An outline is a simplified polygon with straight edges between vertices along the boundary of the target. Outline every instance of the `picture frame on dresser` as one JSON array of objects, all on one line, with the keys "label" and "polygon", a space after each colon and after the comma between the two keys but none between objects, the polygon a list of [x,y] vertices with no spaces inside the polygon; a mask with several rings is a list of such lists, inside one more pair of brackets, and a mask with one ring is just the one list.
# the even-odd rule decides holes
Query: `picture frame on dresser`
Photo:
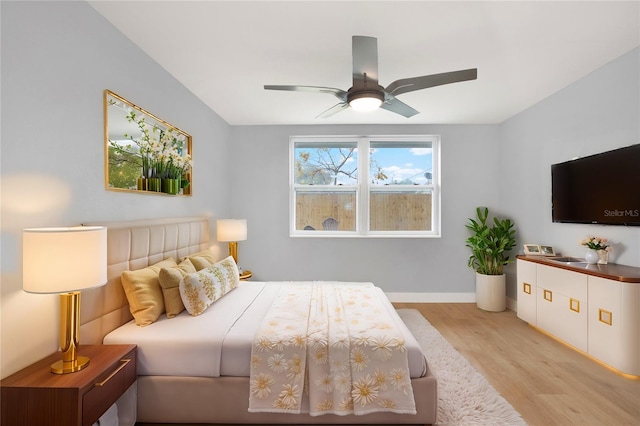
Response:
[{"label": "picture frame on dresser", "polygon": [[536,244],[524,244],[523,246],[525,255],[538,255],[542,254],[542,251],[540,246]]},{"label": "picture frame on dresser", "polygon": [[523,246],[525,255],[536,255],[551,256],[555,256],[556,254],[554,247],[546,245],[530,244],[524,244]]},{"label": "picture frame on dresser", "polygon": [[540,245],[540,250],[543,255],[548,256],[555,256],[556,254],[555,249],[551,246],[544,245]]}]

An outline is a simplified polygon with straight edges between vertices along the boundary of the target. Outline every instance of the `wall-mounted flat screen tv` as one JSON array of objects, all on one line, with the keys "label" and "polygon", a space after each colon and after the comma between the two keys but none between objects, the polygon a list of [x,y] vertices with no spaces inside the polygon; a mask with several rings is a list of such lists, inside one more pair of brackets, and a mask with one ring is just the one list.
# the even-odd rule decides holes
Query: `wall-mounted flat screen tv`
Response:
[{"label": "wall-mounted flat screen tv", "polygon": [[630,146],[557,164],[551,165],[552,185],[552,222],[607,224],[611,225],[640,226],[640,143]]}]

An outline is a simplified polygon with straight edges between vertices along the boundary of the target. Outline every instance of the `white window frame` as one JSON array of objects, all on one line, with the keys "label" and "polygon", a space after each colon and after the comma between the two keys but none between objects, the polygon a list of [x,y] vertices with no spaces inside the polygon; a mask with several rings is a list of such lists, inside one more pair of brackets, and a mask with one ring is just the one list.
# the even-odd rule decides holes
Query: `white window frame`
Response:
[{"label": "white window frame", "polygon": [[[290,204],[289,209],[290,237],[328,238],[441,238],[441,202],[440,135],[404,135],[396,136],[376,135],[374,136],[291,136],[289,147],[289,182]],[[398,191],[419,189],[424,190],[430,190],[432,195],[431,230],[427,231],[369,231],[369,222],[370,192],[378,190],[383,191],[388,191],[389,187],[370,185],[368,181],[370,157],[370,146],[372,142],[388,142],[409,143],[430,142],[432,149],[432,182],[428,185],[394,185],[392,189]],[[316,185],[299,185],[295,183],[295,145],[300,142],[305,143],[327,143],[356,142],[358,151],[358,183],[353,186]],[[355,231],[296,230],[296,192],[297,188],[304,188],[305,192],[356,192],[356,208],[357,214]]]}]

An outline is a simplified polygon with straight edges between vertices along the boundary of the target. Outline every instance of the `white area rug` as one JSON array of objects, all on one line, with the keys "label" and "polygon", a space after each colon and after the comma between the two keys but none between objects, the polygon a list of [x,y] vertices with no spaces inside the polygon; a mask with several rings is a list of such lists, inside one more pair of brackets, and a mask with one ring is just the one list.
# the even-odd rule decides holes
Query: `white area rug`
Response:
[{"label": "white area rug", "polygon": [[519,425],[527,425],[520,415],[486,380],[471,364],[448,343],[444,337],[415,309],[399,309],[398,313],[419,342],[426,356],[427,361],[438,382],[438,402],[437,425],[442,426],[502,425],[506,426]]}]

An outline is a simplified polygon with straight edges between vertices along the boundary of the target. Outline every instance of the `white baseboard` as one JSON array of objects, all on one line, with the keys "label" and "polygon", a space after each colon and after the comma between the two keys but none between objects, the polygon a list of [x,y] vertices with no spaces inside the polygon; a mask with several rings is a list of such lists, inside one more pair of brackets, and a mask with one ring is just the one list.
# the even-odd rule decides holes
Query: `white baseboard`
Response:
[{"label": "white baseboard", "polygon": [[[391,302],[404,303],[476,303],[476,297],[475,293],[419,293],[397,292],[385,292],[385,294]],[[517,300],[507,297],[506,301],[507,309],[517,312]]]},{"label": "white baseboard", "polygon": [[475,293],[419,293],[397,292],[384,292],[391,302],[406,303],[476,303]]}]

